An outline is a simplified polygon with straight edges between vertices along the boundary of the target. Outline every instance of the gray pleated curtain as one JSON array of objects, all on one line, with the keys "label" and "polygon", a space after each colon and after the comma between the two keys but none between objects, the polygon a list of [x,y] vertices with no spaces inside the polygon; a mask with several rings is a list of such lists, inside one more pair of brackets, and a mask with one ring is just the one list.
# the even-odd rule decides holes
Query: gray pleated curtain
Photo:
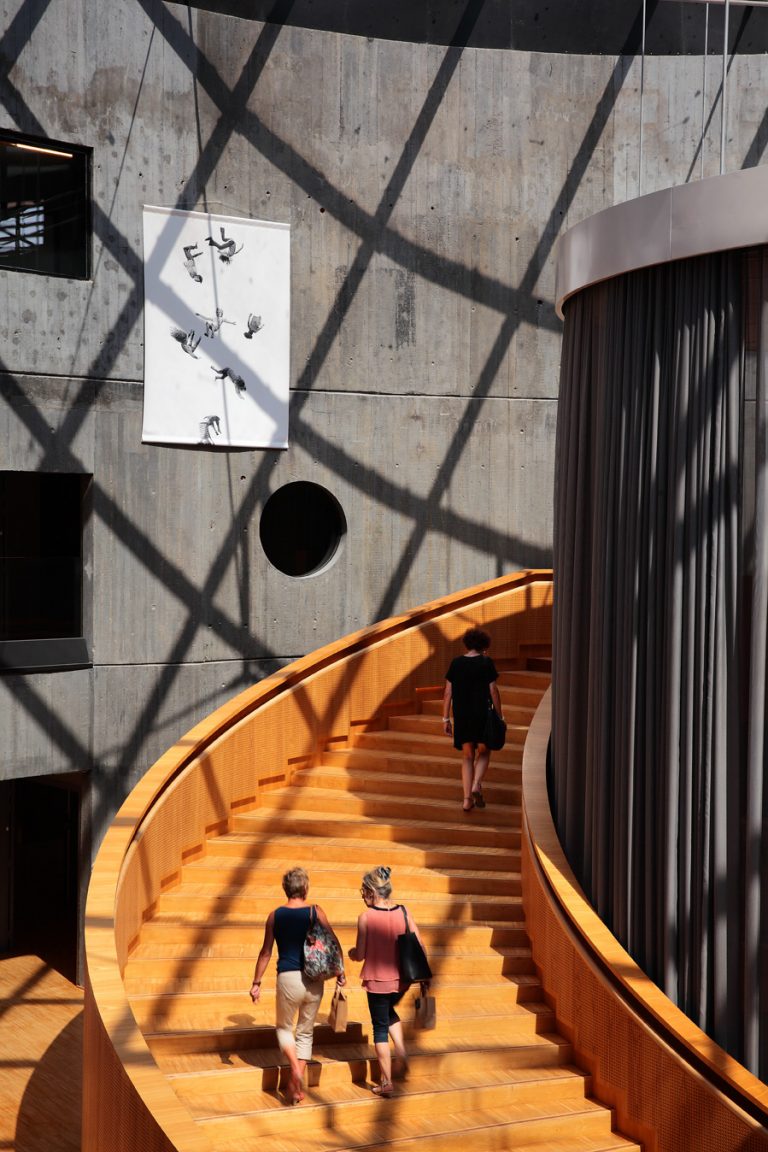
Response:
[{"label": "gray pleated curtain", "polygon": [[564,849],[595,908],[642,967],[710,1036],[765,1080],[768,1075],[768,995],[768,848],[766,690],[768,607],[768,302],[768,248],[707,256],[628,274],[580,292],[566,304],[557,440],[555,499],[555,599],[551,800]]}]

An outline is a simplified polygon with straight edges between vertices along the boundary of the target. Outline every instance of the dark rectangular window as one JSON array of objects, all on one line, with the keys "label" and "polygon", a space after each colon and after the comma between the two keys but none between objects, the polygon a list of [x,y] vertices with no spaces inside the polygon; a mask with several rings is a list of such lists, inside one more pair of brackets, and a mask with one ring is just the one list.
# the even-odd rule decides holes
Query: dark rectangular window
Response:
[{"label": "dark rectangular window", "polygon": [[[49,666],[83,663],[83,542],[84,500],[89,478],[79,474],[0,472],[0,667]],[[57,645],[30,643],[57,640]],[[67,642],[75,639],[81,641],[76,645]]]},{"label": "dark rectangular window", "polygon": [[0,267],[87,280],[90,274],[90,227],[89,150],[69,145],[0,132]]}]

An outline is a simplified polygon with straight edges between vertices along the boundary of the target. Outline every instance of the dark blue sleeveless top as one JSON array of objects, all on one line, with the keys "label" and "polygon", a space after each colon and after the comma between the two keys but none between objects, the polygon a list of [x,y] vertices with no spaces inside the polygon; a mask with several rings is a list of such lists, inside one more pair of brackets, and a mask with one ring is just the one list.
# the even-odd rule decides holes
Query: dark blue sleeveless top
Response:
[{"label": "dark blue sleeveless top", "polygon": [[299,908],[278,907],[274,913],[274,936],[278,951],[277,972],[301,971],[303,967],[303,947],[307,931],[310,925],[311,907]]}]

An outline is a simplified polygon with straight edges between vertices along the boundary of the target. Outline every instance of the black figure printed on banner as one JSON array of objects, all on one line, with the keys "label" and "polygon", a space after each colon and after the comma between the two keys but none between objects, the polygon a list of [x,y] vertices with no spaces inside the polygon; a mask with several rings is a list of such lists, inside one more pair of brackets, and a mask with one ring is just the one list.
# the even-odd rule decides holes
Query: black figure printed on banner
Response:
[{"label": "black figure printed on banner", "polygon": [[217,380],[229,379],[233,384],[237,393],[241,396],[246,390],[246,385],[243,377],[239,375],[230,367],[225,367],[221,369],[212,364],[211,368],[214,372]]},{"label": "black figure printed on banner", "polygon": [[229,264],[236,254],[242,251],[243,245],[237,247],[235,240],[226,238],[224,227],[220,227],[220,233],[222,238],[221,242],[217,241],[211,236],[207,237],[206,242],[210,245],[214,246],[218,251],[218,257],[224,264]]},{"label": "black figure printed on banner", "polygon": [[201,444],[214,444],[213,435],[221,435],[220,417],[214,414],[205,417],[200,423]]},{"label": "black figure printed on banner", "polygon": [[252,313],[248,315],[247,330],[243,333],[246,339],[252,339],[254,334],[258,333],[263,327],[263,321],[261,316],[257,316]]},{"label": "black figure printed on banner", "polygon": [[200,358],[196,354],[196,350],[201,340],[201,336],[197,336],[194,330],[185,331],[179,328],[171,328],[171,334],[172,338],[177,341],[184,352],[196,359]]},{"label": "black figure printed on banner", "polygon": [[194,244],[183,247],[184,257],[184,266],[190,277],[197,283],[202,283],[203,279],[202,275],[196,270],[195,260],[204,254],[202,251],[194,251],[197,247],[197,241]]},{"label": "black figure printed on banner", "polygon": [[224,323],[234,325],[235,321],[225,319],[223,308],[217,307],[215,310],[215,317],[209,317],[199,313],[194,314],[205,321],[205,326],[204,335],[208,338],[213,338]]}]

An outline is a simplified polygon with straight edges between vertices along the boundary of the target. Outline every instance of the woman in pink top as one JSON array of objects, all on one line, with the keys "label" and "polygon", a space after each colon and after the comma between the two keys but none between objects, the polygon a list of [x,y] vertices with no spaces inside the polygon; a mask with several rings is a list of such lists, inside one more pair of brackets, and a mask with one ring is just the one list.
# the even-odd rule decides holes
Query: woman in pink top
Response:
[{"label": "woman in pink top", "polygon": [[[407,1059],[402,1026],[396,1007],[409,986],[400,979],[396,938],[406,930],[402,906],[391,901],[390,867],[383,866],[366,873],[360,891],[367,908],[358,918],[356,946],[349,951],[349,958],[355,962],[363,961],[362,984],[366,990],[373,1031],[374,1045],[380,1067],[380,1084],[373,1086],[373,1093],[386,1097],[392,1096],[392,1078],[405,1078],[407,1070]],[[409,913],[408,919],[412,930],[419,936],[418,928]],[[388,1046],[390,1036],[394,1047],[394,1063]]]}]

